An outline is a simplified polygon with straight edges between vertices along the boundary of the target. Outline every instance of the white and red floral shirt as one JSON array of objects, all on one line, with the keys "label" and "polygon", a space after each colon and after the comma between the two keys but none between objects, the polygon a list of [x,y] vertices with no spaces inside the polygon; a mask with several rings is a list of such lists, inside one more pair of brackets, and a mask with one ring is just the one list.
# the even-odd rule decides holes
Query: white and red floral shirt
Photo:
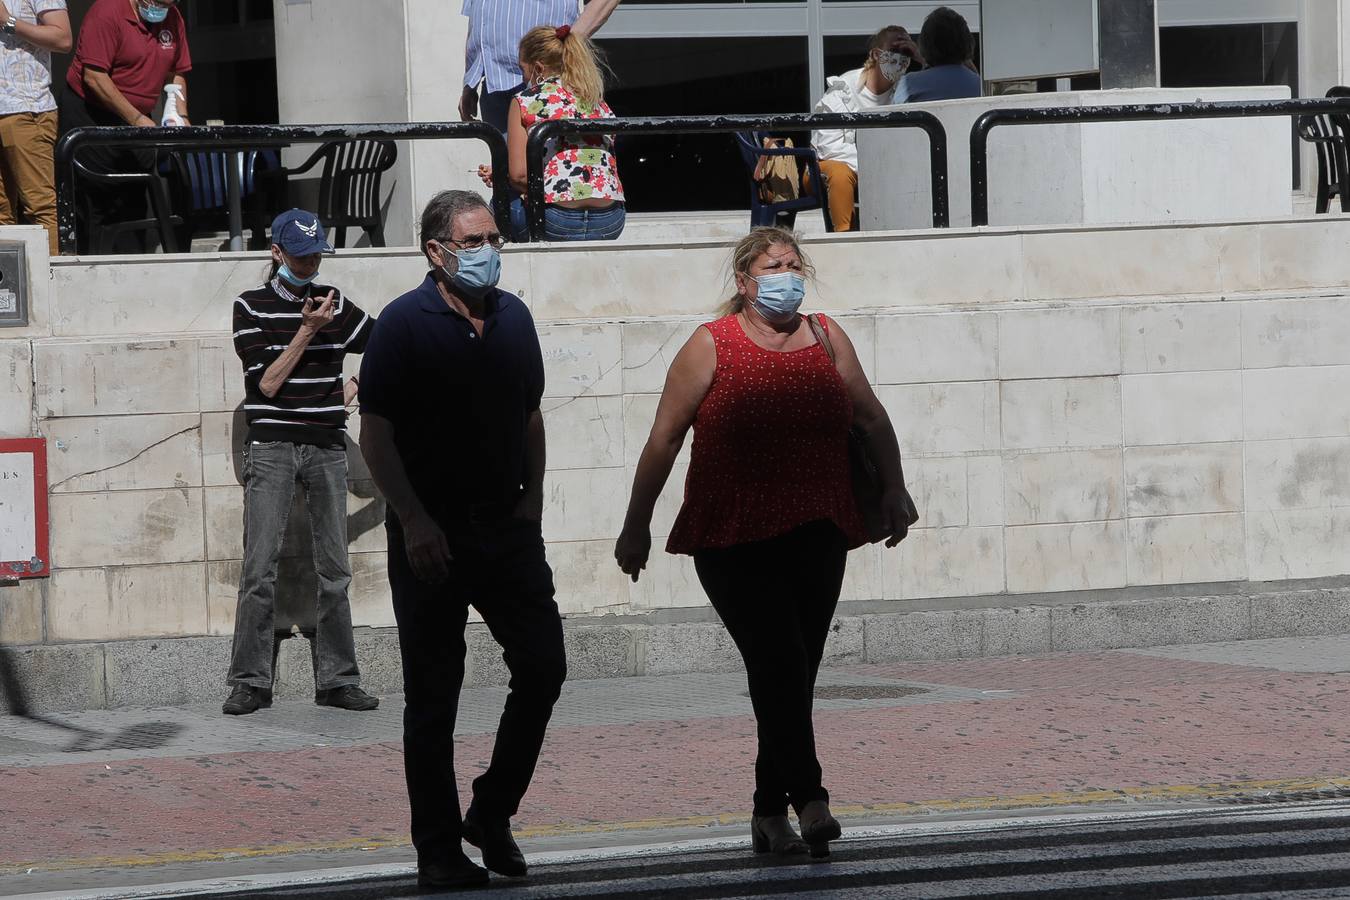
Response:
[{"label": "white and red floral shirt", "polygon": [[[613,138],[609,135],[576,135],[549,142],[550,156],[544,167],[545,203],[555,203],[587,199],[611,199],[622,203],[624,195],[613,150]],[[524,89],[516,98],[526,130],[541,121],[571,118],[595,119],[614,118],[614,114],[605,101],[593,105],[577,97],[554,75]]]}]

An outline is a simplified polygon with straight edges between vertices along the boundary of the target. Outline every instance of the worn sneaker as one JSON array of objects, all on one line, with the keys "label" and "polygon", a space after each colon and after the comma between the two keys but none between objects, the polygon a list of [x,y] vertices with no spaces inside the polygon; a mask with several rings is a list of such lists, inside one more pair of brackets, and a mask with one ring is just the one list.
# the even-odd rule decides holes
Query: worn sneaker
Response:
[{"label": "worn sneaker", "polygon": [[254,712],[261,708],[269,708],[272,704],[272,694],[269,690],[249,685],[240,684],[235,686],[222,707],[223,713],[227,715],[246,715]]},{"label": "worn sneaker", "polygon": [[376,709],[380,703],[379,699],[370,695],[356,685],[345,685],[332,689],[315,691],[315,704],[322,706],[330,706],[353,711],[367,711]]}]

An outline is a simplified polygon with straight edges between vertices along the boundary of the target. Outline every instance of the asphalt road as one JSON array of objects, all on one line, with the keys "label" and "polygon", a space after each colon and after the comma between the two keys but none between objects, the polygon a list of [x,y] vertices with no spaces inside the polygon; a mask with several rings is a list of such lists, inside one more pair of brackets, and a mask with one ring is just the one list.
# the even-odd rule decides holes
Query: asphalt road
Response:
[{"label": "asphalt road", "polygon": [[407,867],[371,867],[370,871],[320,872],[252,883],[249,879],[160,887],[154,896],[185,896],[255,900],[386,900],[405,897],[514,898],[755,898],[784,896],[846,898],[1148,898],[1249,897],[1322,898],[1350,896],[1350,802],[1326,801],[1298,805],[1241,807],[1200,812],[1055,816],[879,829],[838,843],[829,862],[782,864],[751,854],[745,846],[671,845],[631,849],[607,856],[593,853],[535,865],[526,880],[495,879],[487,890],[419,894]]}]

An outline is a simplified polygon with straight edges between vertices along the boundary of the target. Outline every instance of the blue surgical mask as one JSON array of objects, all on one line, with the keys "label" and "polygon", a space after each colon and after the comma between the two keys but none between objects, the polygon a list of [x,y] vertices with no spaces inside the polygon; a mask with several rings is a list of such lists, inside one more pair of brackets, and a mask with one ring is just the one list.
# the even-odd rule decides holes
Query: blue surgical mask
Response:
[{"label": "blue surgical mask", "polygon": [[500,276],[501,264],[500,252],[488,243],[476,248],[459,251],[450,251],[456,256],[458,263],[457,269],[453,274],[446,270],[447,275],[455,286],[471,296],[481,297],[497,284]]},{"label": "blue surgical mask", "polygon": [[145,5],[141,4],[139,7],[139,14],[144,21],[151,24],[157,24],[162,23],[167,19],[169,12],[169,7],[153,5]]},{"label": "blue surgical mask", "polygon": [[289,284],[299,288],[303,288],[308,286],[314,281],[317,276],[317,271],[306,278],[302,278],[294,274],[287,264],[282,263],[278,270],[278,275]]},{"label": "blue surgical mask", "polygon": [[805,295],[805,278],[794,271],[754,277],[758,285],[756,297],[751,301],[755,308],[764,318],[772,322],[786,322],[797,314]]}]

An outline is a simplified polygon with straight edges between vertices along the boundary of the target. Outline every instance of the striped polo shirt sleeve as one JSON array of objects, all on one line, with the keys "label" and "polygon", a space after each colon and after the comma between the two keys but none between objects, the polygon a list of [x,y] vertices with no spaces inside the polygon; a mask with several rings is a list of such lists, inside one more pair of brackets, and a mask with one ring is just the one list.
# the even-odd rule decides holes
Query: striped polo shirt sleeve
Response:
[{"label": "striped polo shirt sleeve", "polygon": [[232,318],[233,340],[235,350],[243,365],[245,378],[250,388],[256,389],[267,367],[280,356],[282,350],[271,349],[273,334],[264,330],[262,319],[249,303],[245,294],[234,301]]}]

